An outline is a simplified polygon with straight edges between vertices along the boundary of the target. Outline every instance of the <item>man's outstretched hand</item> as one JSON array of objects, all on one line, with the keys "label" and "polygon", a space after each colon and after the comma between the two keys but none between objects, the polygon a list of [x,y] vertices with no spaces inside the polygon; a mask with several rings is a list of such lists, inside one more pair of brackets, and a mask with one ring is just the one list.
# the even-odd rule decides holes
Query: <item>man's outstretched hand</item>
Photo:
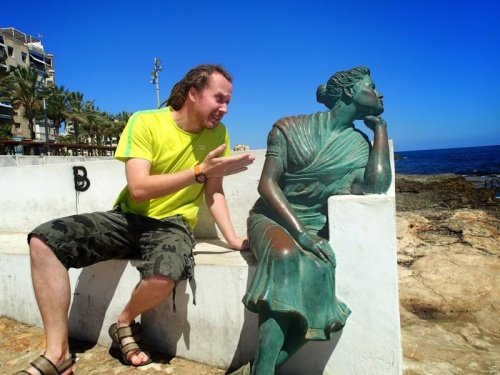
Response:
[{"label": "man's outstretched hand", "polygon": [[247,170],[247,166],[253,163],[255,158],[249,154],[244,154],[224,157],[220,156],[224,151],[227,145],[223,144],[210,152],[201,164],[201,168],[202,170],[208,178],[226,176]]}]

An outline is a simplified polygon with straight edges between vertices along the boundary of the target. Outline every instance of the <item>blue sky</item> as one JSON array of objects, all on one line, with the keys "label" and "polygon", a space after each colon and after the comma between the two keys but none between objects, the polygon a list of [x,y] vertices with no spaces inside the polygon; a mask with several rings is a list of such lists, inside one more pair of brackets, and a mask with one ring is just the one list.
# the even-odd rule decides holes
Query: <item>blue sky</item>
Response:
[{"label": "blue sky", "polygon": [[[202,63],[220,63],[230,71],[234,78],[232,103],[224,122],[230,130],[232,144],[248,144],[254,149],[265,148],[267,134],[274,122],[283,116],[311,113],[327,109],[315,101],[316,88],[337,71],[360,65],[369,66],[378,89],[384,94],[385,118],[389,127],[389,134],[397,151],[491,145],[500,143],[500,0],[351,1],[260,1],[108,1],[104,0],[36,2],[29,0],[22,2],[5,1],[1,6],[0,27],[13,27],[35,36],[42,34],[45,50],[55,55],[56,83],[74,91],[82,91],[86,100],[94,100],[99,109],[113,113],[153,108],[156,104],[154,85],[150,83],[154,57],[161,59],[164,70],[159,74],[160,96],[165,100],[171,88],[192,66]],[[355,125],[372,136],[360,121]]]}]

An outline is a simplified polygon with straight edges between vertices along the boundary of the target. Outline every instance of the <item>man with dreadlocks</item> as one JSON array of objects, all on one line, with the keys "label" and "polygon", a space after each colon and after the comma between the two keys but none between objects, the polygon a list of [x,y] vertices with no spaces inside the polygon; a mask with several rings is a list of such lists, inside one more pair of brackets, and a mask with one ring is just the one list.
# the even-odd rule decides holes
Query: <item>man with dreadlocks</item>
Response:
[{"label": "man with dreadlocks", "polygon": [[234,250],[248,249],[248,239],[237,237],[229,217],[228,209],[222,186],[222,177],[246,170],[254,160],[249,154],[229,156],[229,138],[225,127],[219,122],[227,112],[232,93],[232,77],[219,65],[200,65],[190,70],[183,79],[173,87],[166,108],[137,112],[130,118],[118,145],[115,157],[125,163],[127,184],[116,200],[115,208],[111,211],[77,215],[54,220],[36,227],[28,236],[34,290],[44,325],[46,337],[46,349],[44,354],[33,361],[30,368],[18,374],[71,374],[75,358],[69,352],[67,319],[70,300],[69,268],[79,268],[110,259],[139,258],[140,281],[133,291],[130,299],[109,330],[112,340],[119,345],[124,362],[133,366],[141,366],[151,362],[150,355],[141,349],[136,342],[139,326],[134,320],[142,313],[158,305],[168,297],[180,280],[192,278],[194,265],[192,250],[195,244],[192,231],[197,221],[198,210],[204,193],[208,207],[228,244]]}]

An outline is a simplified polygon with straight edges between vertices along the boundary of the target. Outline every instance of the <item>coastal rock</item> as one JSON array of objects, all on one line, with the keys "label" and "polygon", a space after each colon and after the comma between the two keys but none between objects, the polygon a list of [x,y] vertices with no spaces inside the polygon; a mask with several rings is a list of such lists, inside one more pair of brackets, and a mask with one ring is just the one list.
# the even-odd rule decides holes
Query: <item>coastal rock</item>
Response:
[{"label": "coastal rock", "polygon": [[405,374],[500,374],[500,327],[498,323],[500,307],[500,229],[499,204],[489,190],[471,188],[471,184],[462,177],[453,175],[415,176],[405,176],[396,178],[397,196],[398,257],[399,271],[400,305]]},{"label": "coastal rock", "polygon": [[397,212],[404,211],[434,208],[445,208],[449,209],[466,208],[487,208],[491,206],[497,206],[495,198],[495,193],[492,189],[476,188],[473,183],[458,175],[452,174],[438,174],[436,175],[396,175]]}]

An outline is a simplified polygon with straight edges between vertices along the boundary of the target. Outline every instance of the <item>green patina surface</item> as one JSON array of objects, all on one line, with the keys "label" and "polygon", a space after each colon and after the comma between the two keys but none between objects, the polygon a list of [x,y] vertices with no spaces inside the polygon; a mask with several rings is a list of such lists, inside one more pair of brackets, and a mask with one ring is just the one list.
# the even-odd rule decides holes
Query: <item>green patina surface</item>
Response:
[{"label": "green patina surface", "polygon": [[[327,201],[331,195],[386,193],[392,181],[386,123],[380,116],[384,109],[381,94],[377,91],[367,68],[359,67],[333,74],[325,85],[318,86],[317,100],[327,106],[327,112],[283,118],[276,123],[269,134],[266,159],[259,185],[260,198],[253,208],[248,219],[248,234],[252,250],[258,261],[257,270],[243,301],[250,310],[259,314],[259,339],[255,357],[251,370],[252,374],[271,373],[309,340],[329,340],[331,332],[342,329],[350,313],[349,308],[335,297],[335,255],[328,242]],[[362,120],[373,133],[373,146],[367,136],[353,125],[355,120]]]}]

